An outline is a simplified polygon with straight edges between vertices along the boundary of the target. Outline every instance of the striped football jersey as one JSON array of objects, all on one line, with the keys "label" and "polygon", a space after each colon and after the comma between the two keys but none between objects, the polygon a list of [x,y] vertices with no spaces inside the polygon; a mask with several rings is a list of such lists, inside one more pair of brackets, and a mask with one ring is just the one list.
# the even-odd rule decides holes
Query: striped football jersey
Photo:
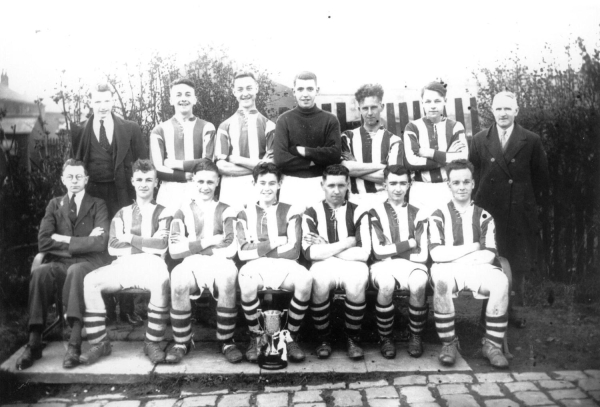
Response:
[{"label": "striped football jersey", "polygon": [[495,232],[494,222],[492,216],[486,211],[472,203],[467,212],[461,215],[456,209],[454,204],[451,200],[448,204],[443,206],[437,210],[430,216],[429,227],[429,248],[430,252],[434,247],[441,245],[450,246],[460,246],[469,243],[474,243],[479,242],[482,250],[486,249],[496,253]]},{"label": "striped football jersey", "polygon": [[[192,199],[175,212],[170,231],[171,235],[176,234],[187,237],[187,241],[182,244],[170,244],[169,248],[171,256],[175,259],[184,258],[194,254],[210,255],[217,254],[231,259],[236,253],[236,245],[234,241],[234,225],[236,214],[229,206],[223,203],[212,201],[201,206]],[[216,246],[202,247],[201,239],[216,235],[225,235],[222,243]]]},{"label": "striped football jersey", "polygon": [[[461,158],[468,159],[468,146],[464,126],[459,122],[446,118],[442,119],[441,123],[433,124],[428,118],[421,118],[407,124],[404,134],[404,148],[405,158],[404,160],[406,168],[414,172],[414,180],[416,181],[437,183],[447,181],[447,176],[445,171],[442,167],[446,164],[446,154],[453,143],[460,140],[467,146],[455,159]],[[433,159],[418,156],[419,148],[430,148],[436,150]]]},{"label": "striped football jersey", "polygon": [[[358,163],[378,163],[390,165],[402,164],[404,151],[401,138],[391,133],[382,126],[373,134],[370,134],[362,126],[353,130],[348,130],[342,133],[342,154],[346,153],[350,153]],[[362,193],[373,193],[384,189],[382,184],[376,184],[370,181],[355,177],[351,177],[351,192],[355,194]]]},{"label": "striped football jersey", "polygon": [[[342,206],[335,210],[330,207],[324,199],[321,203],[309,208],[304,212],[302,224],[303,236],[311,232],[320,236],[330,243],[334,243],[339,241],[348,237],[356,237],[356,247],[361,247],[370,254],[371,248],[371,239],[369,231],[369,225],[367,213],[351,202],[347,202]],[[310,253],[310,245],[303,240],[302,245],[303,252],[306,259],[311,260]]]},{"label": "striped football jersey", "polygon": [[[111,222],[108,247],[108,251],[111,256],[122,256],[146,252],[147,253],[161,255],[165,253],[168,247],[168,235],[164,237],[154,237],[157,232],[169,231],[172,218],[172,214],[168,214],[164,207],[155,203],[150,203],[141,208],[135,203],[129,206],[121,208],[114,217]],[[129,234],[133,235],[131,242],[123,241],[123,234]]]},{"label": "striped football jersey", "polygon": [[[191,172],[197,160],[203,158],[213,158],[214,152],[214,139],[215,129],[213,124],[195,117],[183,124],[174,117],[154,127],[150,135],[150,156],[157,170],[158,178],[164,181],[186,182],[185,172]],[[172,169],[163,165],[165,159],[183,160],[183,170]]]},{"label": "striped football jersey", "polygon": [[[242,261],[257,259],[261,257],[280,258],[295,260],[299,257],[301,241],[301,213],[291,206],[283,202],[266,209],[256,205],[250,206],[238,214],[237,231],[237,237],[239,245],[238,255]],[[288,249],[282,252],[271,245],[271,240],[279,236],[285,236],[288,240],[286,245],[281,247],[288,247]]]},{"label": "striped football jersey", "polygon": [[[425,262],[428,256],[427,245],[427,219],[423,219],[418,208],[409,204],[405,204],[396,210],[392,206],[387,199],[385,202],[378,204],[371,209],[369,214],[371,225],[373,249],[375,260],[381,260],[389,258],[402,258],[408,260],[419,262]],[[414,248],[410,248],[409,241],[411,238],[415,240],[418,245]]]},{"label": "striped football jersey", "polygon": [[215,148],[215,154],[233,155],[255,159],[262,159],[268,150],[272,150],[275,127],[274,123],[256,110],[251,110],[249,114],[240,109],[220,125],[216,135]]}]

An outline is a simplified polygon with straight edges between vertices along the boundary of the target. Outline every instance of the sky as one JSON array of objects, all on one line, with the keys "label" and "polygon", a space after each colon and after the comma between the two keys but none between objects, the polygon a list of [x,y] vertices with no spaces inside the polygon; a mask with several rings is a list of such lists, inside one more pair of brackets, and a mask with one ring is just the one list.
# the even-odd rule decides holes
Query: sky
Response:
[{"label": "sky", "polygon": [[492,68],[516,52],[532,67],[551,53],[560,62],[565,62],[564,47],[581,36],[590,49],[600,46],[600,0],[575,0],[557,2],[524,0],[487,2],[477,1],[322,1],[305,0],[300,2],[231,0],[147,2],[127,1],[35,1],[0,0],[0,69],[8,72],[11,89],[34,99],[42,97],[48,111],[60,111],[49,99],[61,79],[70,84],[95,82],[105,73],[146,61],[153,52],[175,55],[180,65],[191,59],[202,45],[223,48],[239,65],[252,64],[271,73],[273,79],[290,87],[297,71],[311,70],[317,73],[322,94],[352,94],[363,83],[379,82],[392,94],[406,87],[416,89],[439,77],[450,84],[449,91],[460,92],[473,83],[472,72],[481,67]]}]

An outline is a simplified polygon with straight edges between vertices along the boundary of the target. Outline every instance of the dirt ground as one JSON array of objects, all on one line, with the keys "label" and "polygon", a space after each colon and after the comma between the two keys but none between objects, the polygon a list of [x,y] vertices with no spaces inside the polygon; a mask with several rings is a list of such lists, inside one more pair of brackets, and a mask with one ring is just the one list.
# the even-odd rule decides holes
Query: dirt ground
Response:
[{"label": "dirt ground", "polygon": [[[600,304],[582,305],[566,305],[559,300],[554,306],[544,305],[531,306],[523,309],[523,314],[528,321],[525,329],[509,327],[508,336],[510,350],[514,357],[510,362],[510,370],[518,372],[525,371],[579,370],[600,368]],[[148,383],[122,386],[106,385],[38,385],[30,383],[18,383],[13,375],[0,371],[0,400],[36,400],[42,397],[57,396],[70,397],[117,392],[138,396],[154,394],[168,394],[177,395],[183,390],[198,392],[227,388],[237,390],[242,389],[261,390],[264,386],[283,385],[288,386],[359,380],[373,380],[398,376],[390,373],[352,375],[344,374],[315,374],[293,375],[284,373],[274,376],[247,375],[223,376],[183,376],[173,380],[155,377]],[[462,295],[455,301],[457,314],[456,329],[460,339],[461,353],[475,372],[490,372],[494,370],[481,355],[481,340],[484,330],[478,325],[482,302],[474,299],[469,295]],[[26,321],[23,310],[4,310],[2,318],[4,322],[0,327],[0,361],[5,360],[27,340],[24,331]],[[376,341],[376,329],[374,315],[368,310],[364,325],[364,341]],[[431,311],[425,335],[425,345],[439,343],[433,322],[433,316]],[[404,310],[403,300],[399,300],[396,323],[399,327],[395,335],[401,339],[405,331]],[[333,316],[334,332],[343,324],[342,315],[343,301],[335,301]],[[307,323],[303,338],[310,338],[312,334]],[[343,349],[343,344],[337,344],[336,348]],[[404,351],[405,347],[400,344],[399,351]]]}]

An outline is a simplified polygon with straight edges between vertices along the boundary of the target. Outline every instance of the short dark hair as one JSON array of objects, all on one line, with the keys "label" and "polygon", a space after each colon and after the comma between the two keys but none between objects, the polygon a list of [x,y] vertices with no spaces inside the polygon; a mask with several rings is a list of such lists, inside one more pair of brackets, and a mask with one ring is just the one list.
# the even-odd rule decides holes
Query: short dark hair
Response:
[{"label": "short dark hair", "polygon": [[250,77],[251,78],[255,81],[257,82],[257,80],[253,72],[247,70],[243,70],[235,73],[234,76],[232,83],[232,86],[235,82],[235,80],[246,77]]},{"label": "short dark hair", "polygon": [[425,90],[435,91],[443,97],[445,98],[447,93],[446,85],[445,85],[440,82],[434,81],[429,83],[422,88],[421,94],[421,98],[423,97]]},{"label": "short dark hair", "polygon": [[279,168],[275,164],[271,163],[266,163],[262,162],[255,166],[252,173],[253,178],[255,182],[257,181],[259,176],[264,175],[270,173],[275,174],[278,182],[281,181],[282,174]]},{"label": "short dark hair", "polygon": [[146,172],[155,171],[156,173],[156,169],[154,165],[151,160],[147,159],[138,159],[133,163],[132,168],[132,173],[139,171],[146,173]]},{"label": "short dark hair", "polygon": [[195,90],[195,83],[189,78],[184,77],[176,79],[170,83],[170,88],[171,90],[174,86],[182,84],[189,86]]},{"label": "short dark hair", "polygon": [[314,80],[316,85],[317,83],[317,76],[313,72],[307,71],[302,71],[295,76],[294,81],[294,88],[298,79],[303,80]]},{"label": "short dark hair", "polygon": [[451,172],[455,170],[468,169],[470,170],[472,176],[474,176],[474,167],[472,163],[466,159],[460,159],[449,162],[444,168],[445,169],[448,179],[449,179],[450,175]]},{"label": "short dark hair", "polygon": [[410,182],[412,181],[410,171],[403,166],[399,165],[395,164],[397,165],[390,165],[385,167],[383,172],[384,180],[385,181],[387,181],[389,174],[393,174],[398,176],[407,175],[408,181]]},{"label": "short dark hair", "polygon": [[211,171],[216,173],[219,174],[218,168],[217,166],[213,161],[206,158],[202,158],[202,159],[197,160],[192,169],[192,174],[195,174],[200,171]]},{"label": "short dark hair", "polygon": [[85,175],[87,176],[88,174],[87,170],[84,163],[82,161],[71,158],[69,159],[67,159],[63,165],[62,170],[63,173],[68,166],[79,166],[83,167]]},{"label": "short dark hair", "polygon": [[384,91],[380,84],[365,84],[358,89],[355,94],[355,98],[360,104],[367,97],[377,97],[381,103],[383,99]]},{"label": "short dark hair", "polygon": [[330,175],[334,176],[338,176],[342,175],[346,177],[346,179],[349,179],[350,174],[348,168],[340,164],[333,164],[325,168],[322,175],[323,180],[324,180]]}]

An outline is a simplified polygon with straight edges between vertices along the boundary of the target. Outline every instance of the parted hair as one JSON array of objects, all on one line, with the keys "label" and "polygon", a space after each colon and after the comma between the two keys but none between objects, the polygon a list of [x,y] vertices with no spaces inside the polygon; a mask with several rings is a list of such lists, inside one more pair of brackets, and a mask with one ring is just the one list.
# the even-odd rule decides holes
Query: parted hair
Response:
[{"label": "parted hair", "polygon": [[397,165],[392,165],[386,166],[383,172],[384,180],[385,181],[387,181],[389,174],[393,174],[399,176],[403,175],[407,175],[408,181],[410,182],[412,181],[410,171],[403,166],[399,165],[395,164]]},{"label": "parted hair", "polygon": [[171,90],[174,86],[182,84],[189,86],[195,90],[195,86],[194,82],[191,79],[184,77],[176,79],[175,80],[171,82],[170,87]]},{"label": "parted hair", "polygon": [[234,76],[232,83],[232,87],[235,82],[235,80],[246,77],[250,77],[251,78],[255,81],[257,81],[255,76],[253,72],[247,70],[243,70],[235,73]]},{"label": "parted hair", "polygon": [[325,180],[329,175],[336,176],[342,175],[346,177],[347,180],[350,177],[348,168],[340,164],[334,164],[326,167],[322,175],[323,180]]},{"label": "parted hair", "polygon": [[262,162],[255,166],[252,173],[253,178],[255,182],[257,181],[259,176],[264,175],[270,173],[275,174],[278,182],[281,181],[282,175],[281,171],[279,169],[275,164],[271,163],[266,163]]},{"label": "parted hair", "polygon": [[304,80],[314,80],[316,85],[317,83],[317,76],[313,72],[307,71],[302,71],[295,76],[294,81],[294,85],[295,87],[297,79]]},{"label": "parted hair", "polygon": [[380,84],[365,84],[358,89],[355,94],[355,99],[360,103],[367,97],[377,97],[381,103],[383,99],[384,91]]},{"label": "parted hair", "polygon": [[192,174],[195,174],[200,171],[211,171],[217,173],[217,175],[219,174],[218,167],[213,161],[206,158],[203,158],[198,160],[195,164],[192,169]]},{"label": "parted hair", "polygon": [[434,81],[429,83],[422,88],[421,94],[421,98],[423,97],[425,90],[428,90],[437,92],[441,96],[445,98],[447,93],[447,89],[446,88],[441,82]]},{"label": "parted hair", "polygon": [[453,170],[469,169],[473,177],[474,173],[474,167],[472,163],[466,159],[460,159],[449,162],[444,168],[446,171],[449,180],[450,174]]},{"label": "parted hair", "polygon": [[87,177],[88,174],[87,169],[86,169],[84,164],[82,161],[71,158],[69,159],[67,159],[63,165],[62,170],[63,173],[68,166],[80,166],[84,168],[84,172]]},{"label": "parted hair", "polygon": [[146,172],[155,171],[156,173],[156,169],[154,165],[151,160],[147,159],[138,159],[133,163],[132,168],[132,172],[140,171],[146,173]]}]

